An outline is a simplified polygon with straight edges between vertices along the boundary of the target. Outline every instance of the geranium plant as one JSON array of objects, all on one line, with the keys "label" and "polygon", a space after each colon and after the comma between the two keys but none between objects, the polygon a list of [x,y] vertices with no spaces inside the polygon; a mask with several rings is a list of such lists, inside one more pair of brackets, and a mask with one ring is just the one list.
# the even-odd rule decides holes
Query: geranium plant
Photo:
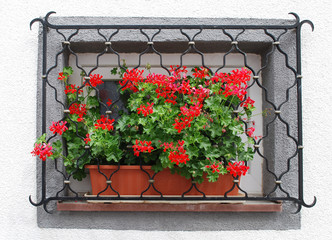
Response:
[{"label": "geranium plant", "polygon": [[[84,165],[96,163],[103,164],[114,164],[118,163],[131,165],[138,164],[152,165],[155,172],[168,168],[188,178],[192,178],[199,182],[203,181],[205,177],[210,181],[216,181],[220,174],[230,173],[235,177],[245,175],[248,169],[245,162],[253,159],[254,150],[251,146],[255,143],[254,127],[247,127],[246,120],[250,119],[254,110],[254,100],[248,97],[247,90],[251,72],[246,68],[234,70],[230,73],[217,73],[212,75],[208,69],[203,67],[196,67],[189,73],[186,67],[170,66],[170,75],[166,75],[150,73],[145,76],[143,70],[120,68],[112,69],[111,73],[120,75],[122,79],[119,83],[119,90],[122,94],[122,100],[125,104],[125,109],[116,120],[109,117],[109,113],[116,108],[116,102],[108,101],[106,105],[99,100],[97,86],[103,83],[101,75],[93,74],[86,78],[82,86],[76,86],[69,83],[69,78],[73,70],[68,66],[60,73],[58,79],[64,82],[68,108],[66,115],[61,121],[53,122],[49,129],[54,135],[61,135],[62,138],[52,142],[46,141],[45,134],[39,138],[32,153],[39,156],[42,160],[62,158],[67,171],[75,178],[80,180],[85,176]],[[102,104],[108,110],[103,116],[100,109]]]}]

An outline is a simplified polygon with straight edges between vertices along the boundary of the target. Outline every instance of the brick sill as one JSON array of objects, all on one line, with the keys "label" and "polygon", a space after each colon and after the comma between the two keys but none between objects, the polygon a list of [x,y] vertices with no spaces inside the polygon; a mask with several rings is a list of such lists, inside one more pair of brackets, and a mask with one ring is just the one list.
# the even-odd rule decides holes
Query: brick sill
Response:
[{"label": "brick sill", "polygon": [[102,202],[98,203],[84,202],[57,202],[57,211],[90,211],[105,212],[109,211],[128,212],[282,212],[282,203],[245,201],[234,203],[210,202],[209,203],[205,202],[174,202],[166,201],[162,202],[144,201],[129,202],[121,201],[115,201],[106,203]]}]

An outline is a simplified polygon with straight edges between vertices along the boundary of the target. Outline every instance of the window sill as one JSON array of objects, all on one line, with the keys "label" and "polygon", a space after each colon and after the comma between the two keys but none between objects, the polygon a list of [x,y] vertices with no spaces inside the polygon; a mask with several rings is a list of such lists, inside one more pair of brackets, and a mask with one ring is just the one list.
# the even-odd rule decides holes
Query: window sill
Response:
[{"label": "window sill", "polygon": [[197,202],[157,201],[118,201],[114,201],[110,202],[57,202],[57,211],[81,211],[88,212],[92,211],[105,212],[109,211],[122,212],[282,212],[282,203],[268,202],[243,201],[234,203],[228,203],[219,201],[209,202]]}]

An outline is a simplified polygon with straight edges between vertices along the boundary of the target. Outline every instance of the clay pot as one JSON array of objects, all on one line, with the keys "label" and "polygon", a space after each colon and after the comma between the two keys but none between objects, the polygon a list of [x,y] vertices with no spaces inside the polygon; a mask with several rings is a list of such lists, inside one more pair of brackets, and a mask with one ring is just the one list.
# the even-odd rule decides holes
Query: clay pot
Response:
[{"label": "clay pot", "polygon": [[[143,196],[160,196],[160,191],[165,196],[180,196],[186,192],[185,196],[190,195],[194,195],[203,196],[203,194],[196,190],[194,187],[188,192],[192,185],[192,181],[177,174],[171,174],[170,170],[166,169],[156,174],[153,180],[148,180],[153,177],[154,172],[151,168],[151,166],[142,166],[142,170],[139,165],[125,166],[120,166],[120,168],[117,172],[118,166],[110,165],[100,165],[98,170],[98,165],[87,165],[85,166],[90,172],[90,176],[93,195],[108,195],[117,196],[117,191],[122,196],[140,196],[144,191]],[[224,175],[220,175],[218,181],[211,183],[207,179],[201,184],[196,184],[197,188],[208,196],[222,196],[233,187],[233,177],[229,174]],[[236,186],[232,191],[226,195],[238,195],[238,189]],[[110,180],[112,181],[107,181],[113,172],[114,173]],[[114,190],[114,192],[110,187],[111,185]]]}]

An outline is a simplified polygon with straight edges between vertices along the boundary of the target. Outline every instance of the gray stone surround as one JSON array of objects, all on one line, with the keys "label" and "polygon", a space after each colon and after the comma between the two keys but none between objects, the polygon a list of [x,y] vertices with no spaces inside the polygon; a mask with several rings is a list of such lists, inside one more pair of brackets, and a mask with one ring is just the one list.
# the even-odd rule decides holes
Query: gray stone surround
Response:
[{"label": "gray stone surround", "polygon": [[[297,229],[301,228],[301,214],[291,214],[297,210],[296,206],[292,203],[284,202],[283,207],[283,212],[277,213],[226,213],[156,212],[57,212],[55,206],[55,202],[51,202],[47,208],[55,210],[53,214],[46,213],[42,207],[38,207],[37,214],[38,226],[42,228],[94,228],[118,230],[142,230],[153,231],[157,230],[168,231],[204,231],[269,229],[276,230]],[[188,19],[162,18],[122,18],[100,17],[93,18],[77,17],[68,18],[51,16],[49,21],[55,24],[182,24],[247,24],[289,24],[293,22],[286,20],[232,19],[200,19],[196,18]],[[269,136],[264,143],[264,154],[271,170],[279,174],[287,169],[285,164],[278,164],[293,155],[294,147],[292,141],[284,138],[285,126],[278,120],[268,128]],[[285,99],[285,86],[290,86],[294,80],[293,74],[285,68],[285,58],[280,54],[274,54],[269,59],[269,66],[262,71],[263,84],[269,91],[268,99],[279,104]],[[263,57],[270,50],[272,40],[262,31],[253,31],[249,30],[239,38],[239,48],[248,53],[262,54],[262,67],[267,60]],[[196,47],[203,52],[224,52],[230,48],[230,39],[221,32],[207,30],[202,36],[197,38]],[[75,52],[101,52],[104,47],[104,41],[94,30],[87,30],[74,37],[71,46]],[[156,38],[155,46],[161,52],[183,52],[187,45],[187,40],[173,30],[167,30]],[[119,52],[131,52],[146,46],[146,39],[141,35],[135,37],[135,31],[120,33],[114,41],[114,48]],[[282,109],[282,117],[290,123],[290,132],[292,136],[297,137],[297,118],[296,89],[292,88],[289,93],[290,102],[284,105]],[[48,159],[47,172],[47,196],[52,196],[62,188],[62,176],[54,171],[54,163]],[[61,41],[64,40],[54,30],[50,30],[48,37],[48,68],[54,65],[56,53],[62,49]],[[63,107],[54,101],[54,92],[48,87],[47,92],[47,123],[62,118]],[[282,48],[289,56],[289,64],[294,67],[295,63],[295,35],[294,31],[290,31],[280,39]],[[291,158],[292,167],[283,180],[288,185],[283,187],[294,196],[297,197],[297,158]],[[56,81],[58,74],[69,57],[65,54],[58,57],[59,63],[50,73],[48,78],[53,85],[61,89],[61,85]],[[37,135],[41,135],[41,78],[38,78],[37,102]],[[264,191],[269,192],[273,188],[274,180],[268,172],[264,171]],[[37,196],[40,200],[41,180],[40,182],[41,168],[38,164],[37,179]],[[38,76],[41,76],[42,46],[41,36],[40,34]],[[63,91],[58,91],[58,99],[64,99]],[[265,118],[265,124],[269,122],[272,116]],[[271,106],[264,101],[264,108]],[[179,44],[169,43],[171,41],[179,41]]]}]

